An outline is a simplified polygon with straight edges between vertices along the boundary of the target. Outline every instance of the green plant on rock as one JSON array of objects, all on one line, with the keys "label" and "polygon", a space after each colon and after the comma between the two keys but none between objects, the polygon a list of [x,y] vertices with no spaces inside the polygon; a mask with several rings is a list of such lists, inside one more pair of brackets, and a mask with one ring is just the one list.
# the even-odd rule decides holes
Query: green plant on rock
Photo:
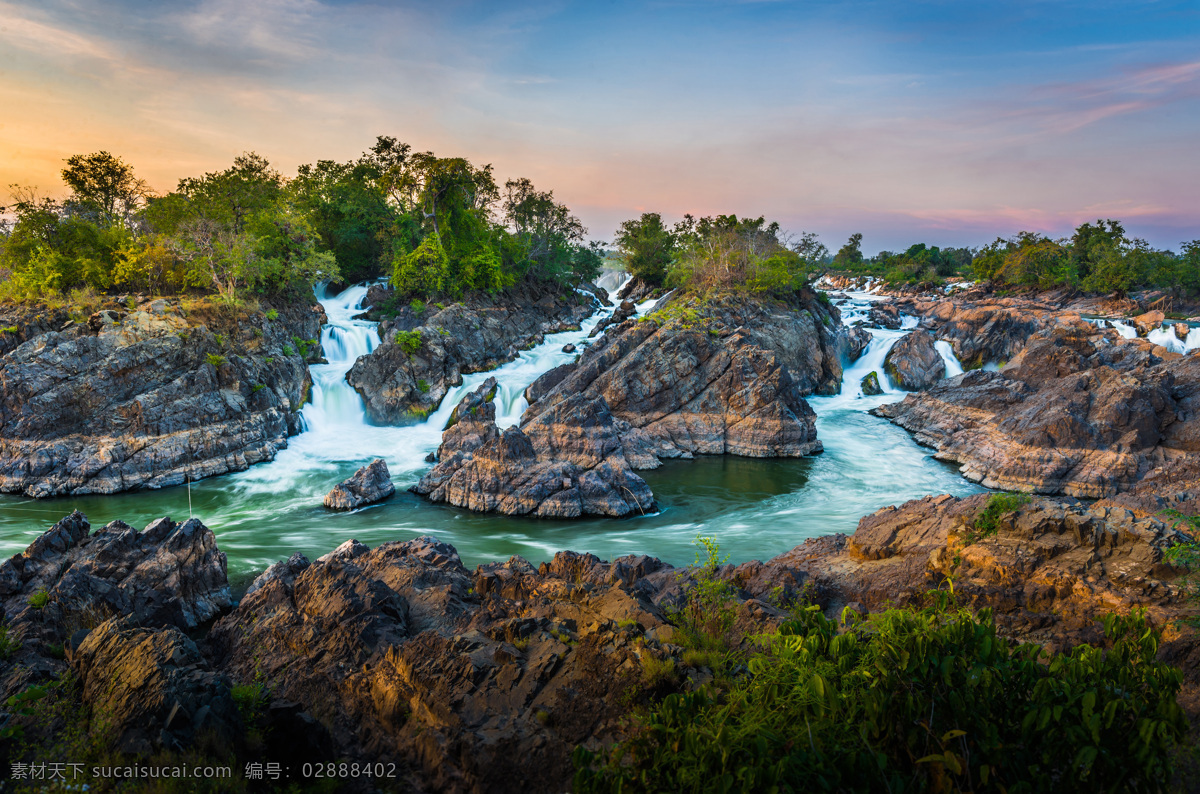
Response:
[{"label": "green plant on rock", "polygon": [[283,355],[288,357],[296,355],[296,350],[289,344],[285,343],[282,348]]},{"label": "green plant on rock", "polygon": [[[1187,573],[1178,581],[1188,597],[1194,601],[1200,600],[1200,582],[1194,573],[1200,569],[1200,534],[1200,516],[1189,516],[1176,509],[1165,509],[1160,514],[1172,520],[1173,526],[1177,529],[1181,529],[1190,536],[1188,540],[1177,542],[1167,549],[1164,556],[1167,562],[1176,567],[1184,569]],[[1200,622],[1200,618],[1192,618],[1190,622]]]},{"label": "green plant on rock", "polygon": [[10,326],[8,327],[0,328],[0,333],[13,334],[18,334],[19,330],[18,326]]},{"label": "green plant on rock", "polygon": [[695,543],[698,547],[694,566],[689,570],[692,582],[685,592],[686,601],[681,609],[672,616],[684,646],[698,650],[726,652],[732,647],[730,632],[736,620],[736,602],[732,585],[718,576],[719,568],[728,560],[728,555],[722,558],[717,540],[712,537],[697,536]]},{"label": "green plant on rock", "polygon": [[416,329],[411,331],[398,331],[395,337],[395,342],[410,356],[414,354],[420,349],[422,342],[422,333],[420,329]]},{"label": "green plant on rock", "polygon": [[40,610],[45,608],[48,604],[50,600],[49,594],[43,589],[42,588],[30,595],[26,602],[33,608]]},{"label": "green plant on rock", "polygon": [[575,750],[577,792],[713,792],[806,791],[868,792],[1026,792],[1161,791],[1172,778],[1172,746],[1183,737],[1188,725],[1175,700],[1183,674],[1155,658],[1160,637],[1141,613],[1103,618],[1107,650],[1081,645],[1067,654],[1048,654],[1036,645],[1018,645],[998,635],[989,609],[975,615],[954,605],[949,593],[932,593],[926,606],[891,610],[865,618],[847,610],[841,627],[813,606],[772,634],[759,637],[760,648],[745,661],[749,672],[721,687],[669,695],[640,718],[627,739],[604,751]]},{"label": "green plant on rock", "polygon": [[272,308],[267,310],[265,316],[267,320],[274,321],[278,319],[278,313],[276,309]]},{"label": "green plant on rock", "polygon": [[227,360],[225,356],[211,353],[206,356],[207,362],[215,368],[218,368],[225,364]]},{"label": "green plant on rock", "polygon": [[417,382],[417,386],[418,390],[422,393],[428,393],[431,387],[428,382],[423,379],[419,379]]},{"label": "green plant on rock", "polygon": [[7,621],[0,621],[0,661],[6,661],[12,658],[21,647],[21,643],[19,639],[11,633],[12,631]]},{"label": "green plant on rock", "polygon": [[975,520],[971,529],[967,532],[965,545],[969,545],[994,535],[999,531],[999,520],[1002,516],[1015,512],[1031,501],[1031,497],[1024,493],[996,493],[989,498],[984,510]]}]

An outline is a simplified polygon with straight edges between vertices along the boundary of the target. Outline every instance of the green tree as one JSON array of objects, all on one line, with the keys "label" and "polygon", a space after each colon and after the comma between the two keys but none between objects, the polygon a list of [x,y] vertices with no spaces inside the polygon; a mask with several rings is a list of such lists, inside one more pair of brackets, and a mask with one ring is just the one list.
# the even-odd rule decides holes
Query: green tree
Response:
[{"label": "green tree", "polygon": [[620,251],[626,268],[631,275],[650,284],[658,285],[664,282],[676,248],[676,235],[665,227],[659,213],[644,213],[637,219],[626,220],[620,226],[614,238],[614,243]]},{"label": "green tree", "polygon": [[121,159],[105,151],[84,155],[74,155],[66,160],[67,166],[60,172],[63,180],[73,193],[66,206],[74,213],[94,218],[100,226],[128,225],[133,215],[150,192],[145,182],[135,176],[133,167]]},{"label": "green tree", "polygon": [[177,190],[191,203],[190,216],[226,225],[234,235],[242,234],[249,218],[273,205],[280,197],[284,184],[283,176],[263,157],[253,152],[249,152],[235,158],[233,165],[224,171],[208,173],[200,177],[180,179]]},{"label": "green tree", "polygon": [[1124,228],[1118,221],[1111,219],[1103,221],[1098,219],[1094,225],[1086,222],[1077,227],[1071,240],[1070,249],[1070,261],[1080,279],[1086,281],[1097,261],[1108,256],[1106,252],[1123,247],[1126,242]]},{"label": "green tree", "polygon": [[842,246],[834,257],[832,265],[835,269],[844,270],[852,270],[863,263],[863,255],[861,249],[861,245],[863,237],[862,233],[853,233],[846,244]]}]

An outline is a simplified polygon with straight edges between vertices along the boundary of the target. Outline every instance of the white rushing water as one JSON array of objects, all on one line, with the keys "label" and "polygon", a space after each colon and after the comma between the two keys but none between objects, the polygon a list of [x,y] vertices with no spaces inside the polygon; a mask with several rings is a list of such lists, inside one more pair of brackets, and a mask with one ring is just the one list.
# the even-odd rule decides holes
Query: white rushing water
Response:
[{"label": "white rushing water", "polygon": [[1185,354],[1200,347],[1200,327],[1191,327],[1185,339],[1179,339],[1172,324],[1150,331],[1147,335],[1147,339],[1153,343],[1178,353]]},{"label": "white rushing water", "polygon": [[941,356],[945,366],[945,377],[950,378],[964,373],[964,369],[954,353],[951,343],[945,340],[939,340],[935,342],[935,347]]}]

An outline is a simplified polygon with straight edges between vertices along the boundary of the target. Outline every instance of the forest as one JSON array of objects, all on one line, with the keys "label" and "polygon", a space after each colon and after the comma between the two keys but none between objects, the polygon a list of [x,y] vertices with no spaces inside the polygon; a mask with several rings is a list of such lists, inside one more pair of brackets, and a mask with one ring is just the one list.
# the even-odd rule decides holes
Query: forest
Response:
[{"label": "forest", "polygon": [[104,152],[69,157],[61,173],[70,195],[60,202],[25,186],[12,185],[13,204],[0,212],[0,299],[36,299],[82,291],[206,292],[225,302],[310,288],[315,281],[351,282],[388,276],[402,293],[456,297],[473,290],[498,291],[526,279],[566,283],[596,277],[603,256],[599,246],[586,244],[587,228],[549,192],[538,191],[528,179],[513,179],[499,186],[490,165],[477,166],[460,157],[443,158],[388,137],[379,137],[369,151],[350,163],[325,160],[300,166],[296,178],[286,179],[266,158],[254,153],[242,154],[227,169],[179,180],[176,190],[157,196],[123,158]]}]

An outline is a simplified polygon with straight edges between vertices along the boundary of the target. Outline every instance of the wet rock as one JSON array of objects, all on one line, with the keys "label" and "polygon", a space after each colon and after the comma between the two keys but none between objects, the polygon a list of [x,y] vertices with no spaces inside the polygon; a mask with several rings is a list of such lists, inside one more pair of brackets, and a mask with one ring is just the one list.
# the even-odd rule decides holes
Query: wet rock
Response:
[{"label": "wet rock", "polygon": [[901,327],[902,321],[900,310],[897,305],[890,302],[880,302],[872,305],[868,315],[869,322],[873,327],[887,329],[896,330]]},{"label": "wet rock", "polygon": [[920,443],[936,448],[938,458],[960,462],[964,475],[989,487],[1101,499],[1129,488],[1151,470],[1200,453],[1200,361],[1161,350],[1140,339],[1125,340],[1082,321],[1059,324],[1034,335],[1024,350],[1000,372],[973,371],[934,385],[925,392],[873,410],[912,432]]},{"label": "wet rock", "polygon": [[602,333],[611,326],[619,326],[627,320],[631,318],[636,312],[636,306],[631,300],[623,300],[611,315],[602,319],[589,334],[589,338],[593,338]]},{"label": "wet rock", "polygon": [[538,378],[525,389],[524,396],[527,402],[531,405],[539,400],[561,382],[577,368],[577,362],[570,362],[551,369]]},{"label": "wet rock", "polygon": [[966,369],[978,369],[986,364],[1009,361],[1024,347],[1032,335],[1064,321],[1078,319],[1078,315],[1063,312],[1056,304],[1043,299],[981,297],[977,299],[956,296],[950,299],[925,300],[904,299],[898,302],[905,311],[921,317],[922,327],[929,329],[937,338],[949,341],[956,356]]},{"label": "wet rock", "polygon": [[861,379],[860,383],[862,391],[864,395],[873,396],[883,394],[883,391],[879,382],[877,371],[871,371]]},{"label": "wet rock", "polygon": [[568,344],[563,346],[562,352],[568,354],[576,352],[577,347],[573,344]]},{"label": "wet rock", "polygon": [[259,313],[233,320],[214,307],[202,305],[184,314],[177,303],[159,300],[135,310],[101,309],[85,323],[54,331],[35,319],[21,325],[24,342],[10,349],[0,333],[0,491],[39,497],[161,488],[241,469],[272,458],[300,428],[298,412],[312,383],[303,357],[284,354],[293,336],[309,339],[319,336],[319,325],[306,304],[278,304],[276,322]]},{"label": "wet rock", "polygon": [[79,677],[84,701],[97,724],[96,737],[110,749],[125,753],[147,754],[162,750],[180,751],[193,745],[201,736],[212,750],[230,752],[242,733],[242,724],[232,697],[229,678],[213,670],[192,641],[176,628],[155,630],[133,625],[121,619],[111,619],[96,627],[70,654],[69,660]]},{"label": "wet rock", "polygon": [[485,422],[493,421],[495,417],[495,408],[494,401],[498,387],[498,383],[495,377],[489,377],[474,391],[465,396],[452,411],[445,429],[451,428],[468,415]]},{"label": "wet rock", "polygon": [[1173,324],[1173,330],[1177,339],[1181,341],[1186,341],[1191,329],[1191,327],[1186,323],[1181,323],[1183,322]]},{"label": "wet rock", "polygon": [[1165,314],[1162,311],[1156,310],[1147,312],[1131,319],[1138,332],[1139,336],[1145,336],[1152,331],[1160,329],[1165,319]]},{"label": "wet rock", "polygon": [[376,459],[370,464],[359,469],[350,478],[335,486],[324,498],[324,506],[330,509],[344,511],[353,510],[366,505],[382,501],[396,492],[384,459]]},{"label": "wet rock", "polygon": [[925,330],[918,329],[897,341],[889,351],[884,361],[884,369],[898,387],[910,391],[925,389],[942,379],[946,374],[945,363],[935,346],[935,338]]},{"label": "wet rock", "polygon": [[845,353],[847,360],[853,363],[859,359],[865,351],[873,338],[871,334],[865,327],[860,326],[856,326],[848,330],[846,338],[846,349]]}]

